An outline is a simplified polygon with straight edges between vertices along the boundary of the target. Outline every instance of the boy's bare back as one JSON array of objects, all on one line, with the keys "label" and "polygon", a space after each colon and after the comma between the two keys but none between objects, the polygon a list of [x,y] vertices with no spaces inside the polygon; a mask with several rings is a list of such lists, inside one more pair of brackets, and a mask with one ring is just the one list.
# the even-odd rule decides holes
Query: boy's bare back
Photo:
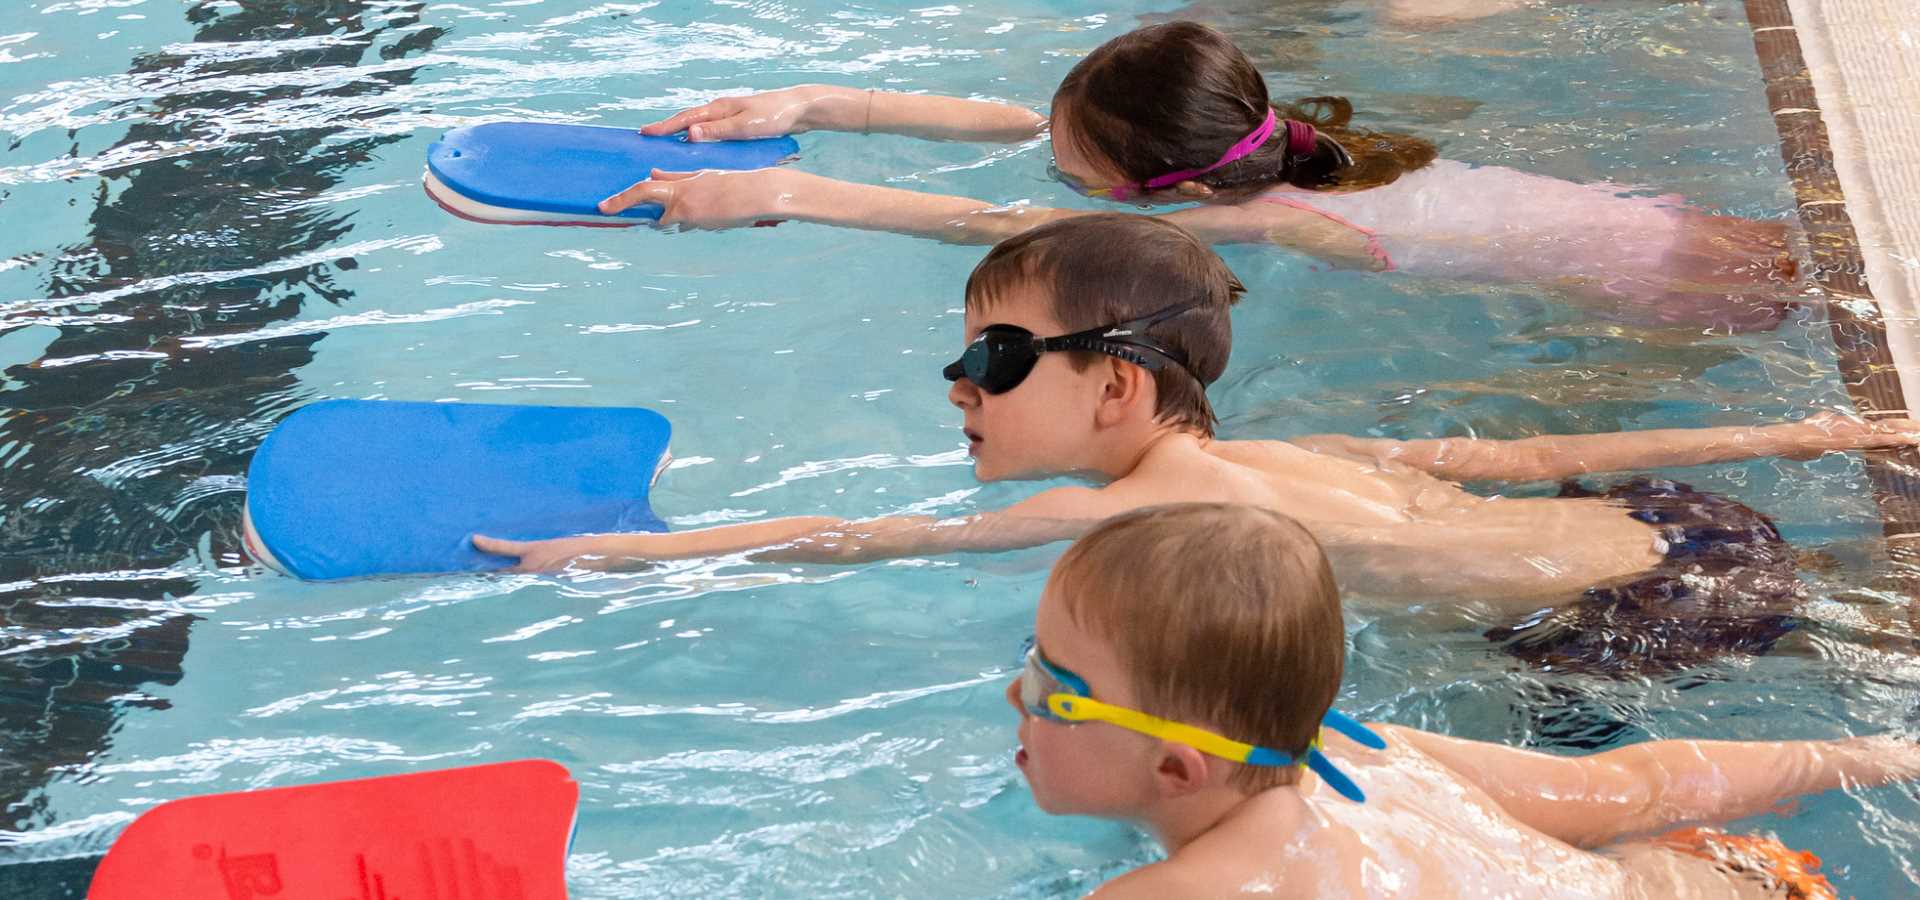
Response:
[{"label": "boy's bare back", "polygon": [[1575,597],[1587,588],[1649,570],[1660,561],[1653,528],[1628,516],[1625,509],[1601,500],[1485,498],[1404,463],[1357,458],[1332,447],[1322,450],[1283,441],[1210,441],[1187,435],[1171,435],[1155,443],[1132,472],[1103,489],[1133,505],[1201,501],[1251,503],[1298,518],[1321,537],[1350,591],[1379,596],[1431,595],[1449,591],[1484,601],[1529,603]]},{"label": "boy's bare back", "polygon": [[[1387,750],[1372,751],[1336,735],[1327,735],[1328,753],[1369,792],[1367,804],[1352,804],[1309,775],[1296,791],[1272,791],[1254,798],[1205,835],[1168,859],[1107,883],[1093,894],[1095,898],[1294,896],[1520,897],[1593,898],[1759,898],[1775,896],[1760,877],[1730,872],[1705,859],[1648,840],[1597,850],[1582,849],[1535,828],[1506,811],[1495,797],[1415,744],[1437,737],[1398,727],[1373,725],[1388,742]],[[1579,792],[1579,784],[1538,787]]]}]

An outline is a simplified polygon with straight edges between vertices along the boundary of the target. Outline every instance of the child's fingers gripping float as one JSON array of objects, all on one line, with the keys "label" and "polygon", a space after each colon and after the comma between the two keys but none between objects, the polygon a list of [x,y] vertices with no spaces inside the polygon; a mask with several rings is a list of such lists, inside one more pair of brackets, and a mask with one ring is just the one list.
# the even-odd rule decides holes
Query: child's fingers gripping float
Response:
[{"label": "child's fingers gripping float", "polygon": [[685,132],[688,140],[696,142],[766,138],[802,133],[814,127],[809,114],[822,100],[823,91],[811,85],[741,96],[726,97],[683,110],[667,118],[642,127],[641,133],[650,136],[664,136]]},{"label": "child's fingers gripping float", "polygon": [[669,171],[653,169],[650,177],[601,202],[600,211],[612,216],[642,205],[660,210],[656,224],[662,228],[676,227],[691,230],[716,230],[749,226],[769,226],[779,224],[782,185],[803,174],[773,168],[743,172],[699,171]]}]

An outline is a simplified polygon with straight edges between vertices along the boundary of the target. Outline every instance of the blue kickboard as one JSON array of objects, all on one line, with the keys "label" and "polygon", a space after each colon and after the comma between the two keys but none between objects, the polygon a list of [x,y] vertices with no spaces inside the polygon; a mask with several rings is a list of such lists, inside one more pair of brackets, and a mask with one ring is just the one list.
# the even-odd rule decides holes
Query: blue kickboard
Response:
[{"label": "blue kickboard", "polygon": [[323,580],[386,574],[420,574],[493,570],[512,564],[510,559],[479,553],[469,542],[474,533],[524,541],[595,532],[666,531],[647,501],[651,484],[666,456],[672,426],[661,414],[638,408],[586,408],[346,400],[314,402],[290,415],[272,431],[255,454],[249,469],[247,509],[256,538],[288,573],[304,579]]},{"label": "blue kickboard", "polygon": [[[684,135],[646,136],[633,129],[578,125],[502,122],[454,129],[428,147],[428,169],[447,187],[472,200],[499,207],[574,215],[599,215],[598,202],[648,178],[653,167],[675,172],[708,169],[744,170],[770,167],[798,153],[798,145],[790,136],[742,141],[688,142]],[[643,204],[623,211],[619,216],[654,221],[663,211],[658,204]]]}]

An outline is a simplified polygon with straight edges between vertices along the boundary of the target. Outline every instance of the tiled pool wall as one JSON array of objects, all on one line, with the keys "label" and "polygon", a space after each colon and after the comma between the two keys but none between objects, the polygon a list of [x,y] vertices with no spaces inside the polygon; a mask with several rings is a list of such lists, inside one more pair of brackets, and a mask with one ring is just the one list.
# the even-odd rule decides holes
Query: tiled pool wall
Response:
[{"label": "tiled pool wall", "polygon": [[[1890,345],[1888,323],[1868,281],[1866,257],[1843,191],[1832,138],[1823,115],[1789,0],[1744,0],[1770,108],[1781,139],[1781,153],[1796,196],[1797,214],[1806,236],[1810,279],[1827,295],[1827,313],[1843,379],[1857,411],[1868,418],[1910,416],[1898,365]],[[1867,464],[1894,566],[1889,568],[1904,594],[1920,592],[1920,452],[1911,448],[1895,452],[1867,452]],[[1920,621],[1919,603],[1912,615]]]}]

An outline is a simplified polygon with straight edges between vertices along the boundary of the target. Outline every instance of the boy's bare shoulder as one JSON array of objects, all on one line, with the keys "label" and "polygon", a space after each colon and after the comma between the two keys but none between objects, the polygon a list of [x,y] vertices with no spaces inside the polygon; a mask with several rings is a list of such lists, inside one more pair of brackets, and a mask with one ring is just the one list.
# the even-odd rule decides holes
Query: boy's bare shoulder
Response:
[{"label": "boy's bare shoulder", "polygon": [[1283,441],[1251,440],[1212,440],[1197,454],[1191,444],[1164,442],[1148,451],[1131,472],[1110,484],[1108,488],[1152,492],[1171,492],[1170,500],[1207,499],[1192,495],[1196,483],[1219,483],[1222,478],[1232,478],[1235,468],[1266,472],[1287,469],[1289,460],[1296,460],[1303,451]]},{"label": "boy's bare shoulder", "polygon": [[1283,465],[1290,460],[1296,460],[1305,455],[1310,455],[1320,451],[1290,441],[1282,440],[1218,440],[1211,445],[1213,455],[1228,461],[1257,468],[1270,468]]},{"label": "boy's bare shoulder", "polygon": [[1089,895],[1090,900],[1175,900],[1179,898],[1240,898],[1250,894],[1266,894],[1299,886],[1286,864],[1263,866],[1264,871],[1248,874],[1239,865],[1217,866],[1205,864],[1199,860],[1183,860],[1173,859],[1151,864],[1103,884]]},{"label": "boy's bare shoulder", "polygon": [[1151,898],[1162,898],[1192,896],[1199,885],[1195,884],[1191,873],[1171,861],[1161,861],[1132,871],[1102,884],[1088,895],[1089,900],[1147,900]]},{"label": "boy's bare shoulder", "polygon": [[1326,871],[1327,864],[1344,856],[1337,848],[1323,847],[1310,856],[1283,852],[1245,852],[1252,848],[1234,847],[1230,841],[1203,841],[1173,858],[1144,867],[1105,883],[1088,896],[1094,900],[1138,900],[1176,898],[1235,898],[1270,895],[1309,896],[1321,889],[1350,881],[1337,872]]}]

